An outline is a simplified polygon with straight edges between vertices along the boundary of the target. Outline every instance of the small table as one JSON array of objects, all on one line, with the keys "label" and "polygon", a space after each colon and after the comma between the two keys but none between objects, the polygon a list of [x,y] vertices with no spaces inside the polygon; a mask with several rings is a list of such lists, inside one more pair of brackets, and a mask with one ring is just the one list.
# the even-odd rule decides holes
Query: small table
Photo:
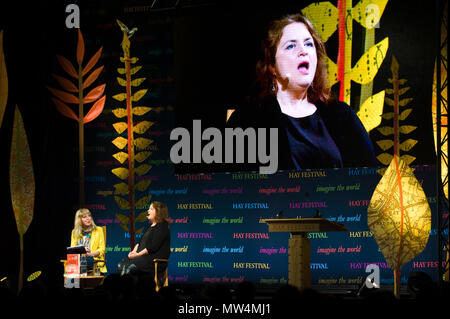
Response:
[{"label": "small table", "polygon": [[349,231],[344,225],[333,222],[323,218],[281,218],[279,219],[262,219],[261,222],[267,223],[269,227],[269,232],[290,232],[292,236],[289,240],[289,266],[288,283],[300,289],[310,287],[310,242],[308,238],[308,232]]}]

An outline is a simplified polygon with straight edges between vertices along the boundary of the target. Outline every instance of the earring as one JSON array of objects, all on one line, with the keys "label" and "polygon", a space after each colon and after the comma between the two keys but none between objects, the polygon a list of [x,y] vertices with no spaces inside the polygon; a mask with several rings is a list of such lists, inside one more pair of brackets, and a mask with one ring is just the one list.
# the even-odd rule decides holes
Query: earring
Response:
[{"label": "earring", "polygon": [[276,83],[272,82],[272,91],[275,92],[276,88],[275,89],[275,84]]}]

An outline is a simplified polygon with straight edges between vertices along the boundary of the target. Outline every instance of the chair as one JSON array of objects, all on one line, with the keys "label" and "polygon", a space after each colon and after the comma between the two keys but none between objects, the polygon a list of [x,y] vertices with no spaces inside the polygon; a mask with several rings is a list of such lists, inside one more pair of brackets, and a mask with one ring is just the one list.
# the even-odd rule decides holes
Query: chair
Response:
[{"label": "chair", "polygon": [[[155,289],[157,293],[162,287],[164,287],[168,286],[168,265],[167,265],[169,261],[168,259],[155,259],[153,260],[155,267],[155,278],[154,276],[155,284]],[[163,264],[161,263],[166,263],[166,267],[164,271],[159,271],[158,273],[158,264]]]}]

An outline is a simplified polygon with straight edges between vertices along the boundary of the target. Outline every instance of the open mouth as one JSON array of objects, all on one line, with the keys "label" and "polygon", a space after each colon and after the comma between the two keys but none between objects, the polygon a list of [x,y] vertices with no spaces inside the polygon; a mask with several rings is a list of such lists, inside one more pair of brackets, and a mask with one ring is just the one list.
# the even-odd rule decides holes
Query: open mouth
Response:
[{"label": "open mouth", "polygon": [[309,62],[305,61],[301,62],[298,66],[298,70],[303,71],[308,71],[309,69]]}]

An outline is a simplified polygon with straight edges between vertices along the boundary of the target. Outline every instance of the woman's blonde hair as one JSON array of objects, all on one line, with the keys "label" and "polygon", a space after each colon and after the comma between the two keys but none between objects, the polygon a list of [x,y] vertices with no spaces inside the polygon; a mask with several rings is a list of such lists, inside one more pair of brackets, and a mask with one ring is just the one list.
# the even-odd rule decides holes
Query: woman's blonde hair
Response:
[{"label": "woman's blonde hair", "polygon": [[267,96],[276,95],[277,91],[276,78],[272,71],[276,62],[275,55],[276,57],[277,48],[283,34],[284,27],[292,23],[303,23],[307,28],[313,39],[317,54],[317,67],[315,76],[312,83],[307,92],[308,100],[313,103],[320,101],[326,103],[330,100],[331,96],[330,89],[328,85],[328,78],[326,66],[326,51],[325,46],[318,33],[311,22],[307,18],[300,14],[292,14],[281,17],[280,19],[271,22],[268,30],[266,39],[262,42],[262,50],[263,56],[258,62],[256,68],[256,81],[259,91],[259,98],[261,99]]},{"label": "woman's blonde hair", "polygon": [[166,221],[167,223],[171,223],[170,222],[168,218],[168,208],[164,203],[156,201],[153,201],[151,204],[155,210],[155,215],[156,223],[161,223],[159,222]]},{"label": "woman's blonde hair", "polygon": [[[78,209],[75,215],[74,225],[74,229],[73,231],[76,238],[82,237],[82,218],[86,215],[92,216],[91,212],[86,208],[81,208],[79,209]],[[95,230],[97,226],[96,225],[93,219],[92,218],[92,222],[93,230]]]}]

